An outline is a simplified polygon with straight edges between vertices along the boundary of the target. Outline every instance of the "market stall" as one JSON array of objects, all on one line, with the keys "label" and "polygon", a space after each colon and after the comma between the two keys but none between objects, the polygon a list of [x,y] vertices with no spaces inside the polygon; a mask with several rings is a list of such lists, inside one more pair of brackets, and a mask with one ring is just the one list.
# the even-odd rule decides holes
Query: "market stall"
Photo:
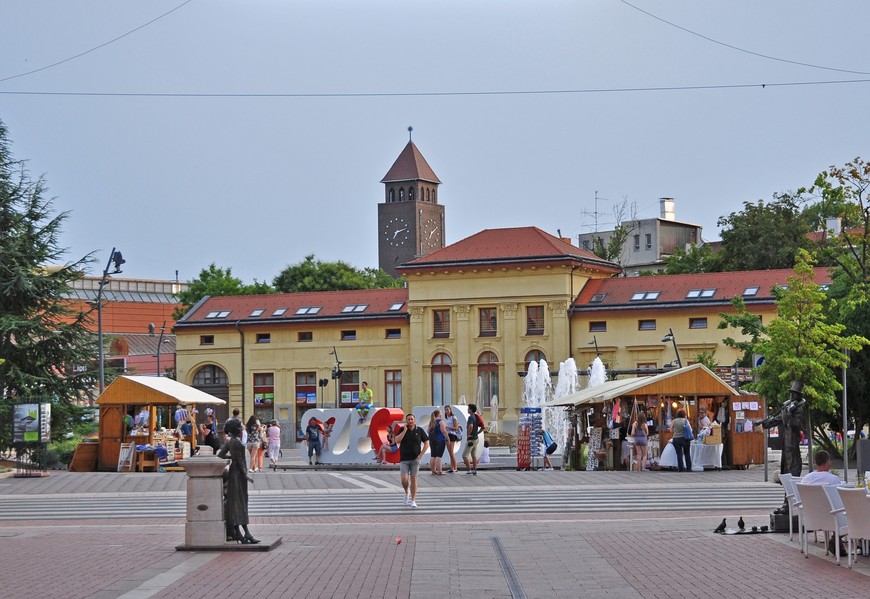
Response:
[{"label": "market stall", "polygon": [[[607,468],[620,468],[630,460],[631,447],[626,447],[625,434],[634,413],[639,411],[645,415],[649,429],[649,457],[660,462],[670,440],[670,427],[677,410],[683,408],[696,434],[701,428],[700,412],[706,413],[711,420],[722,424],[717,433],[723,437],[707,439],[708,443],[700,442],[695,450],[701,464],[716,468],[723,467],[723,457],[731,460],[733,452],[725,451],[734,436],[735,417],[734,405],[742,405],[743,397],[703,364],[695,364],[653,376],[635,377],[608,381],[549,402],[547,406],[572,406],[583,421],[590,412],[599,420],[604,420],[606,455]],[[751,444],[754,440],[747,436],[739,438],[741,443]]]},{"label": "market stall", "polygon": [[[225,401],[166,377],[121,376],[111,383],[97,400],[99,408],[99,455],[97,467],[101,470],[116,470],[119,466],[122,446],[132,449],[128,470],[144,470],[145,466],[158,469],[151,448],[161,446],[172,451],[170,458],[178,451],[182,457],[187,457],[196,447],[196,429],[197,407],[220,405]],[[177,409],[185,410],[190,417],[194,432],[189,438],[177,438],[174,416]],[[136,448],[146,448],[140,454],[136,452]]]}]

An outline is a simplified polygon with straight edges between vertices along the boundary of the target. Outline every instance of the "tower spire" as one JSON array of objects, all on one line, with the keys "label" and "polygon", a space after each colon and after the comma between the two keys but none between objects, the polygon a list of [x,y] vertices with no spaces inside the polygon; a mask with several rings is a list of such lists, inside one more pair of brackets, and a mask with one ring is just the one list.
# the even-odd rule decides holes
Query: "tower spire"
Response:
[{"label": "tower spire", "polygon": [[412,135],[413,127],[409,125],[407,129],[409,133],[409,142],[412,142]]}]

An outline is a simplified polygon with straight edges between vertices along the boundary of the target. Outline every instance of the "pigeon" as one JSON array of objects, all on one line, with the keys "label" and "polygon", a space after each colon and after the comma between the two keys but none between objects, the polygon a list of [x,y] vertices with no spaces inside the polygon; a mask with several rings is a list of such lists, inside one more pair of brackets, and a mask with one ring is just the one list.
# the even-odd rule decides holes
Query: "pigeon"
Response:
[{"label": "pigeon", "polygon": [[738,521],[737,523],[740,530],[743,530],[745,527],[745,523],[741,516]]},{"label": "pigeon", "polygon": [[716,528],[713,532],[716,533],[721,533],[725,531],[726,527],[726,520],[724,517],[722,521]]}]

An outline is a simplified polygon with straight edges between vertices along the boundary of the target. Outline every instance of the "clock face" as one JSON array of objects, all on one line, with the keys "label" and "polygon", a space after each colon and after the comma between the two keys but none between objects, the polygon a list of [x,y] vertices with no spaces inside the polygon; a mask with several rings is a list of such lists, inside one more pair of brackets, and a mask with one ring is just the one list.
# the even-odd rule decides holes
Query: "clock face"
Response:
[{"label": "clock face", "polygon": [[441,234],[439,221],[433,218],[428,218],[424,223],[423,234],[423,238],[422,240],[425,247],[430,250],[439,249],[441,248]]},{"label": "clock face", "polygon": [[402,246],[409,240],[411,228],[407,223],[404,218],[398,217],[393,217],[387,221],[383,232],[384,238],[388,245],[396,247]]}]

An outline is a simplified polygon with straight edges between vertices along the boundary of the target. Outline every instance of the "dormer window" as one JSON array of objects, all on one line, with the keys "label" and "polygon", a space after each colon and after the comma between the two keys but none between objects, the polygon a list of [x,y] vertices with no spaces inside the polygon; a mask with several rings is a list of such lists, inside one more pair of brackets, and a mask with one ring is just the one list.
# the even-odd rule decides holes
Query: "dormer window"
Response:
[{"label": "dormer window", "polygon": [[651,301],[655,300],[659,297],[660,293],[659,291],[654,291],[652,292],[638,292],[633,294],[630,301]]},{"label": "dormer window", "polygon": [[399,311],[404,306],[404,302],[399,302],[391,305],[388,311]]},{"label": "dormer window", "polygon": [[715,295],[716,289],[693,289],[688,291],[686,295],[686,299],[701,299],[710,298]]},{"label": "dormer window", "polygon": [[742,294],[745,297],[752,297],[756,296],[759,291],[760,288],[757,286],[753,286],[745,288]]},{"label": "dormer window", "polygon": [[606,295],[606,293],[596,293],[590,298],[589,302],[592,303],[600,303],[605,299]]},{"label": "dormer window", "polygon": [[307,307],[303,307],[299,308],[295,311],[295,315],[310,315],[317,314],[321,310],[321,306],[309,306]]},{"label": "dormer window", "polygon": [[284,307],[281,307],[277,309],[272,313],[273,318],[274,317],[281,316],[286,312],[288,308]]},{"label": "dormer window", "polygon": [[342,309],[341,313],[359,313],[364,312],[368,305],[347,305]]},{"label": "dormer window", "polygon": [[253,310],[250,315],[250,317],[258,317],[262,315],[265,311],[265,309],[261,309],[260,308]]}]

